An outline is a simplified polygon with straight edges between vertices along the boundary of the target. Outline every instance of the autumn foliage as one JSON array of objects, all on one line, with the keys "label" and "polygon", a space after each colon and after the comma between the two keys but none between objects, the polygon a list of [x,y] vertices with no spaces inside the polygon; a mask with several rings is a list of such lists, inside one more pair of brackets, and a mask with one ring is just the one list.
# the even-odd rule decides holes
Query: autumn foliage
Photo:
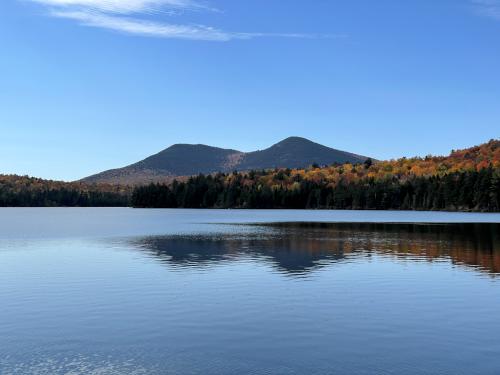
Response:
[{"label": "autumn foliage", "polygon": [[500,211],[500,141],[492,140],[487,143],[470,149],[454,151],[447,157],[404,158],[396,160],[376,162],[369,160],[362,164],[350,164],[326,166],[316,166],[306,169],[281,169],[191,177],[188,181],[166,185],[152,185],[135,189],[132,199],[133,206],[144,207],[238,208],[325,208],[348,209],[403,209]]},{"label": "autumn foliage", "polygon": [[77,182],[71,183],[57,181],[45,180],[31,177],[14,175],[0,175],[0,206],[9,206],[13,207],[20,206],[78,206],[82,207],[101,206],[127,206],[130,188],[103,184],[97,185],[89,185]]},{"label": "autumn foliage", "polygon": [[368,160],[364,163],[323,166],[312,166],[306,169],[277,169],[191,177],[182,178],[169,184],[155,184],[133,188],[126,186],[103,184],[68,183],[14,175],[0,175],[0,206],[126,206],[130,204],[137,207],[208,208],[298,208],[347,209],[386,209],[500,211],[500,140],[492,140],[482,145],[463,150],[452,151],[448,157],[402,158],[397,160],[381,161]]}]

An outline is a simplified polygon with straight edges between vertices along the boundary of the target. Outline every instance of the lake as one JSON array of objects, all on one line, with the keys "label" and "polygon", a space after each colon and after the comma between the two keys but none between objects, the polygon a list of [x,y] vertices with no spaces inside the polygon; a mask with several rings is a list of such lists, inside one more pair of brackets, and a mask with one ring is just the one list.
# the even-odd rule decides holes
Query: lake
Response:
[{"label": "lake", "polygon": [[295,374],[500,374],[500,214],[428,212],[195,210],[138,210],[123,208],[82,209],[72,208],[0,208],[0,374]]}]

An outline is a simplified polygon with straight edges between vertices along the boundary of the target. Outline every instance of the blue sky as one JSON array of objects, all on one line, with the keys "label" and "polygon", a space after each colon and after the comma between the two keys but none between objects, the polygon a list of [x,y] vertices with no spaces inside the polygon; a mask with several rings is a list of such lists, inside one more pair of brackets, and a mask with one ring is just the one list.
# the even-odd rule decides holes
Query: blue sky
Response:
[{"label": "blue sky", "polygon": [[175,143],[202,143],[248,151],[266,147],[290,135],[304,136],[329,146],[383,159],[405,156],[448,153],[452,148],[468,147],[500,136],[500,1],[490,0],[378,0],[285,0],[1,0],[0,13],[0,173],[17,173],[57,179],[72,180],[106,169],[123,166],[143,158]]}]

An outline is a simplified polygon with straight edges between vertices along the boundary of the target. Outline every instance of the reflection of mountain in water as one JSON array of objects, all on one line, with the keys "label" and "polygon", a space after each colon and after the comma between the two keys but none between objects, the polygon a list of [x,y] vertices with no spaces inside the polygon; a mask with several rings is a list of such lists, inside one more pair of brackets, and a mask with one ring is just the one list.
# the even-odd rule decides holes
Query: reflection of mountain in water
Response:
[{"label": "reflection of mountain in water", "polygon": [[500,224],[460,224],[438,225],[408,224],[359,224],[355,223],[343,224],[285,223],[264,225],[270,230],[264,234],[260,233],[233,235],[151,237],[140,239],[136,244],[167,263],[180,267],[204,267],[249,256],[272,262],[282,272],[293,274],[301,274],[319,267],[349,258],[364,257],[378,254],[411,260],[435,260],[450,259],[453,263],[468,266],[494,274],[500,273]]},{"label": "reflection of mountain in water", "polygon": [[318,266],[321,261],[332,261],[345,258],[343,254],[330,248],[319,248],[313,249],[308,246],[307,241],[302,240],[299,244],[298,239],[282,238],[278,236],[254,237],[249,235],[244,237],[225,236],[181,237],[152,237],[141,240],[140,245],[165,262],[181,267],[204,267],[227,261],[234,260],[247,256],[268,260],[277,265],[279,269],[288,273],[302,273]]}]

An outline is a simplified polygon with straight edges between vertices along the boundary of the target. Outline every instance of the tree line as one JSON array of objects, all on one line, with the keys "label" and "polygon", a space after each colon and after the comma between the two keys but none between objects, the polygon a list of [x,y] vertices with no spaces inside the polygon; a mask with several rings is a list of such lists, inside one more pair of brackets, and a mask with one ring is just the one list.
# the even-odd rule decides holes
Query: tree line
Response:
[{"label": "tree line", "polygon": [[0,207],[109,207],[128,206],[130,202],[130,189],[122,187],[103,185],[88,185],[77,183],[69,183],[45,180],[23,176],[18,176],[12,175],[8,176],[2,175],[0,178]]},{"label": "tree line", "polygon": [[360,164],[338,164],[321,167],[315,164],[306,169],[278,169],[225,174],[203,175],[187,178],[168,184],[156,184],[134,187],[104,184],[67,183],[13,175],[0,175],[0,206],[126,206],[160,208],[253,208],[336,209],[382,209],[492,211],[500,211],[499,195],[500,165],[500,140],[491,140],[481,145],[462,150],[455,150],[447,157],[402,158],[397,160],[375,161],[370,159]]},{"label": "tree line", "polygon": [[[299,174],[293,175],[293,183],[285,182],[291,175],[291,170],[281,170],[226,174],[193,176],[183,183],[175,181],[172,185],[158,184],[136,187],[132,194],[131,203],[133,207],[154,208],[237,208],[260,209],[309,209],[426,210],[500,211],[500,171],[490,166],[477,171],[454,172],[442,175],[426,176],[417,176],[401,179],[396,176],[380,179],[365,177],[355,181],[341,180],[334,185],[327,180],[316,181],[304,178]],[[266,179],[272,175],[272,180]]]}]

